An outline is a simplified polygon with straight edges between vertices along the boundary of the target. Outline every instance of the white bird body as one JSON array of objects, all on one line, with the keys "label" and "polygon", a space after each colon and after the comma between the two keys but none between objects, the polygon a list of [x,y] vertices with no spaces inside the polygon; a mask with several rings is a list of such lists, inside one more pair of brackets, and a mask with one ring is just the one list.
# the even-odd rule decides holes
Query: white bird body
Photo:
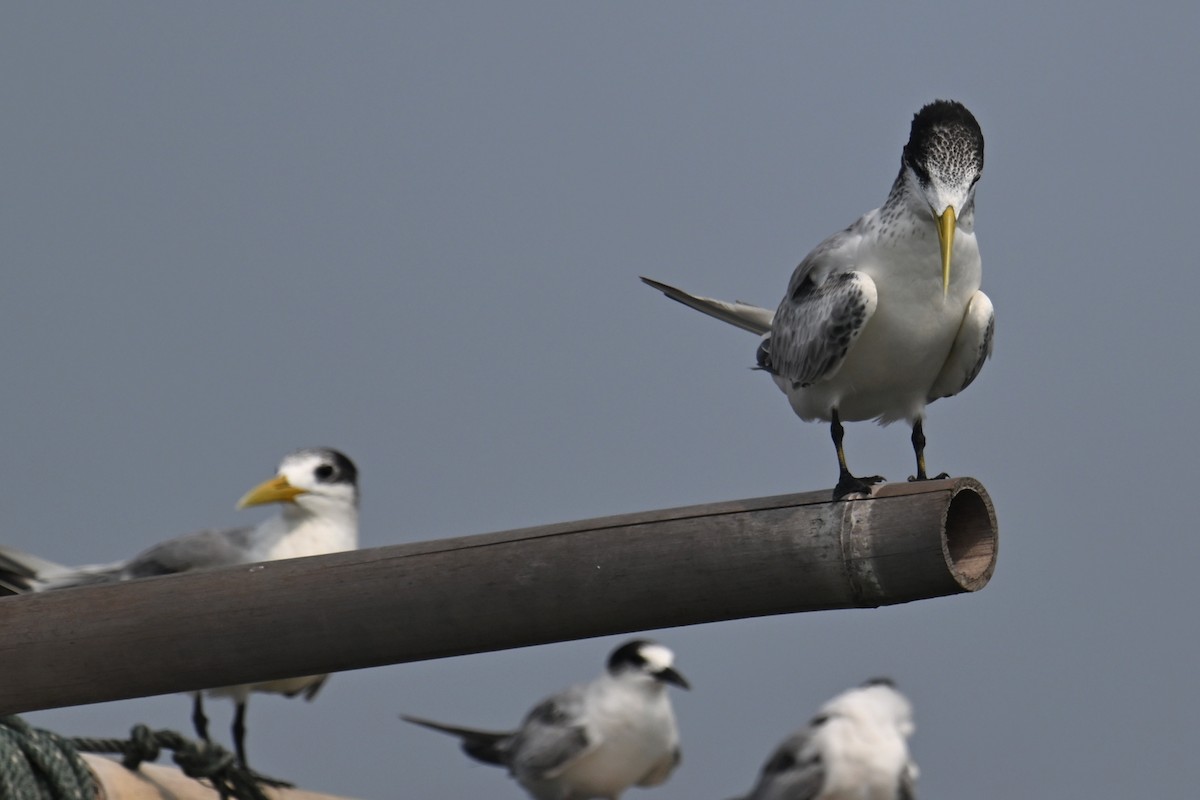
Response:
[{"label": "white bird body", "polygon": [[577,685],[547,698],[532,709],[516,731],[492,732],[452,726],[404,715],[407,721],[459,737],[468,755],[484,762],[504,766],[534,800],[615,800],[631,786],[656,786],[666,781],[680,760],[679,733],[665,682],[687,688],[687,683],[673,668],[670,650],[653,642],[634,639],[613,651],[607,671],[590,683]]},{"label": "white bird body", "polygon": [[965,324],[967,308],[976,297],[990,310],[991,304],[979,290],[982,277],[981,260],[973,228],[960,224],[952,250],[954,269],[945,295],[937,269],[938,237],[932,218],[912,216],[912,228],[891,238],[863,235],[862,231],[879,228],[882,209],[874,209],[844,232],[836,235],[813,251],[821,253],[819,268],[810,273],[818,285],[852,272],[860,290],[874,298],[872,311],[840,365],[809,385],[797,385],[785,375],[774,374],[775,383],[785,392],[795,413],[806,421],[831,419],[830,410],[836,408],[844,421],[877,420],[884,424],[903,419],[912,422],[920,417],[927,403],[938,397],[933,391],[957,341],[964,336],[977,341],[971,356],[976,356],[981,332]]},{"label": "white bird body", "polygon": [[318,512],[294,506],[282,506],[280,515],[266,519],[253,530],[247,551],[248,560],[254,562],[268,561],[313,556],[358,549],[357,507],[340,504],[328,504]]},{"label": "white bird body", "polygon": [[834,719],[827,722],[825,782],[820,797],[824,800],[894,800],[898,793],[898,777],[905,773],[909,762],[907,748],[903,739],[895,729],[865,724],[860,720]]},{"label": "white bird body", "polygon": [[765,765],[753,790],[741,800],[913,800],[918,769],[909,756],[907,740],[913,731],[911,704],[888,681],[875,681],[838,695],[823,706],[807,728],[790,736],[781,743]]},{"label": "white bird body", "polygon": [[[584,800],[588,798],[616,798],[631,785],[652,786],[664,783],[675,766],[679,743],[679,735],[672,707],[664,685],[660,683],[635,683],[605,674],[583,688],[583,706],[589,710],[583,722],[589,746],[559,768],[544,772],[515,753],[513,775],[537,800]],[[561,795],[562,787],[570,787],[570,795]],[[629,708],[639,708],[637,715],[630,715]]]},{"label": "white bird body", "polygon": [[884,204],[816,246],[793,271],[786,294],[774,312],[745,303],[733,303],[696,296],[654,280],[642,279],[669,297],[726,322],[762,336],[757,355],[758,366],[770,373],[802,420],[829,420],[839,463],[839,479],[833,499],[866,491],[882,477],[857,478],[849,472],[842,445],[842,420],[875,420],[883,424],[903,419],[912,424],[918,480],[925,480],[923,416],[927,403],[959,393],[974,380],[991,351],[994,317],[991,301],[979,290],[983,270],[974,229],[975,187],[983,168],[983,137],[975,118],[959,102],[935,101],[915,114],[899,173]]}]

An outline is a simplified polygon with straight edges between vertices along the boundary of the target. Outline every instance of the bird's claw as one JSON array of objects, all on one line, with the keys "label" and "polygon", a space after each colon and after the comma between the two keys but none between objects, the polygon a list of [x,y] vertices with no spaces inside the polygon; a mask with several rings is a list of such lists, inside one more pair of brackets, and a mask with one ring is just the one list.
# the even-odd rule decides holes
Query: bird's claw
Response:
[{"label": "bird's claw", "polygon": [[909,476],[907,480],[910,482],[917,482],[933,480],[941,480],[948,479],[951,477],[947,472],[942,472],[937,475],[932,477],[926,476]]},{"label": "bird's claw", "polygon": [[833,500],[838,501],[851,494],[857,494],[870,495],[872,486],[885,481],[885,477],[877,475],[873,476],[858,477],[845,473],[839,477],[839,481],[833,492]]}]

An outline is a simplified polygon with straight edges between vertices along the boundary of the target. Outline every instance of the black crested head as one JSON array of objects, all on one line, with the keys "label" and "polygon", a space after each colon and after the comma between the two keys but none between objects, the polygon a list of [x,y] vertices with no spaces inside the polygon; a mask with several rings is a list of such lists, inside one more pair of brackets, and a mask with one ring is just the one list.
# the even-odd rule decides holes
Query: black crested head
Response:
[{"label": "black crested head", "polygon": [[897,688],[895,682],[889,677],[884,677],[880,676],[869,679],[862,684],[862,688],[867,688],[875,686],[885,686],[893,689]]},{"label": "black crested head", "polygon": [[615,678],[624,675],[639,675],[648,677],[661,684],[672,684],[684,689],[690,689],[690,684],[673,666],[674,656],[670,649],[654,641],[642,639],[635,639],[621,645],[610,654],[607,664],[607,673]]},{"label": "black crested head", "polygon": [[319,463],[314,469],[314,477],[318,483],[331,484],[346,484],[357,488],[357,476],[358,472],[355,464],[343,453],[333,448],[316,447],[303,449],[293,452],[291,456],[302,457],[309,456],[319,459]]},{"label": "black crested head", "polygon": [[607,664],[607,670],[612,674],[628,668],[643,670],[648,662],[642,652],[643,648],[655,644],[651,640],[635,639],[618,646],[610,655]]},{"label": "black crested head", "polygon": [[984,142],[981,129],[976,119],[964,105],[956,101],[937,100],[925,106],[914,115],[909,140],[903,151],[903,160],[915,173],[923,185],[928,185],[933,172],[943,180],[952,181],[976,178],[983,168]]}]

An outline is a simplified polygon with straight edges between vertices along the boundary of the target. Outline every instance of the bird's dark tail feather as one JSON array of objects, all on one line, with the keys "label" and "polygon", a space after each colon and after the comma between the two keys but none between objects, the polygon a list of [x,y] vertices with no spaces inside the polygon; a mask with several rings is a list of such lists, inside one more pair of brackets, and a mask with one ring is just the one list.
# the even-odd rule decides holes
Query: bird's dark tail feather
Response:
[{"label": "bird's dark tail feather", "polygon": [[39,575],[39,559],[33,556],[11,548],[0,548],[0,594],[21,594],[32,591]]},{"label": "bird's dark tail feather", "polygon": [[507,766],[507,744],[513,733],[486,731],[449,725],[409,715],[400,715],[404,721],[454,736],[460,739],[462,748],[469,756],[481,762],[501,766]]}]

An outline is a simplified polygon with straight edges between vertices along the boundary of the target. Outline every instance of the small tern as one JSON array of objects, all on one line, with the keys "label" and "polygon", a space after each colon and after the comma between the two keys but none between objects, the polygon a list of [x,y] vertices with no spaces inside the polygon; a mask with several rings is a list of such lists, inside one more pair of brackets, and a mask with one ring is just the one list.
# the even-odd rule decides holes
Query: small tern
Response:
[{"label": "small tern", "polygon": [[490,732],[441,724],[412,716],[401,716],[407,721],[458,737],[465,752],[478,761],[505,767],[534,800],[617,800],[629,786],[655,786],[665,782],[680,760],[679,736],[666,684],[690,688],[683,676],[673,668],[673,653],[663,645],[645,640],[632,640],[612,651],[605,672],[590,683],[577,685],[543,700],[528,713],[518,730],[507,732]]},{"label": "small tern", "polygon": [[914,800],[918,770],[908,753],[907,740],[914,730],[910,702],[886,679],[875,679],[835,697],[825,704],[807,726],[784,740],[765,764],[753,791],[739,800]]},{"label": "small tern", "polygon": [[830,421],[840,471],[833,499],[869,491],[882,476],[858,477],[850,473],[844,451],[842,421],[875,420],[884,425],[903,418],[911,424],[917,471],[911,480],[927,480],[923,421],[927,403],[957,394],[971,384],[992,352],[994,317],[992,302],[980,290],[981,262],[974,229],[975,187],[982,173],[984,142],[977,120],[961,103],[941,100],[925,105],[914,117],[898,175],[884,204],[819,244],[794,270],[786,294],[776,310],[696,296],[646,277],[641,280],[677,301],[762,337],[757,353],[757,366],[770,373],[801,419]]},{"label": "small tern", "polygon": [[[280,504],[280,513],[252,527],[220,530],[204,530],[161,542],[129,560],[102,565],[67,567],[9,548],[0,547],[0,594],[54,590],[220,567],[353,550],[358,547],[358,504],[357,469],[351,460],[337,450],[323,448],[298,449],[281,460],[277,475],[252,489],[238,502],[238,509],[272,503]],[[203,694],[232,698],[236,706],[232,733],[237,756],[245,766],[245,711],[250,692],[272,693],[312,700],[328,676],[315,675],[210,689],[193,693],[193,721],[197,734],[208,742],[208,720],[203,711]]]}]

